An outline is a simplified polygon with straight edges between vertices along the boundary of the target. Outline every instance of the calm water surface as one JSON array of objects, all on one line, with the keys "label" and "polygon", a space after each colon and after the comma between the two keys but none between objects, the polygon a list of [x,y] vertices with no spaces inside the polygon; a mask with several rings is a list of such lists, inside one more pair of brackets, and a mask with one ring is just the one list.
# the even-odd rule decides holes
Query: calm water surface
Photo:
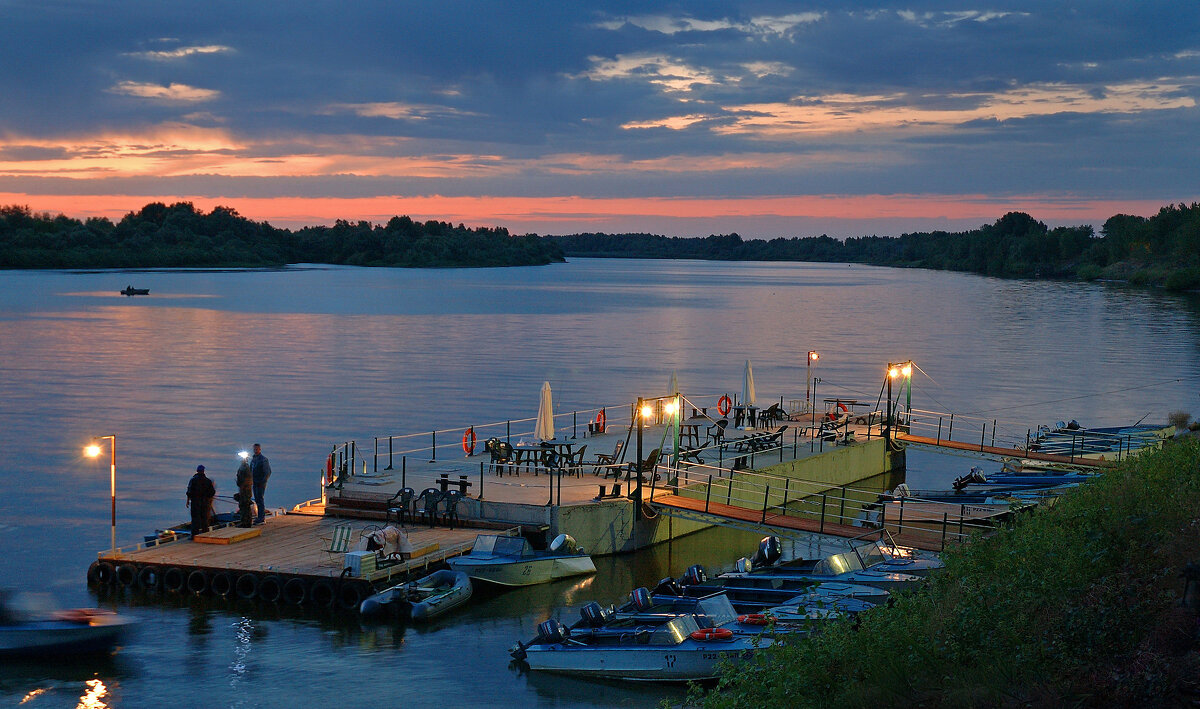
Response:
[{"label": "calm water surface", "polygon": [[[118,543],[133,543],[149,530],[186,518],[183,490],[196,463],[205,463],[223,494],[231,490],[235,452],[258,440],[274,465],[267,505],[284,506],[318,495],[316,471],[333,441],[535,415],[541,381],[551,381],[558,411],[661,394],[673,369],[686,395],[739,391],[743,360],[752,358],[759,398],[803,398],[806,351],[821,351],[819,396],[877,397],[886,362],[913,359],[928,376],[916,377],[913,398],[917,408],[973,413],[1030,426],[1073,417],[1092,426],[1163,420],[1174,409],[1200,414],[1200,303],[1195,299],[1092,285],[1002,281],[961,274],[837,265],[580,260],[535,268],[422,271],[320,267],[273,272],[0,272],[0,543],[6,551],[4,585],[49,590],[64,604],[95,605],[84,583],[85,568],[108,543],[108,465],[82,458],[81,447],[95,435],[116,434],[118,442]],[[510,665],[506,649],[555,611],[594,599],[608,603],[698,561],[716,567],[754,549],[755,536],[715,529],[635,555],[599,559],[596,577],[483,597],[469,608],[429,627],[404,629],[196,599],[102,601],[142,619],[140,635],[113,660],[52,667],[11,665],[0,668],[0,703],[30,706],[274,706],[335,704],[341,706],[647,706],[676,690],[526,675]],[[973,462],[915,453],[909,460],[909,482],[916,487],[941,486]],[[124,298],[115,293],[128,284],[152,289],[148,297]]]}]

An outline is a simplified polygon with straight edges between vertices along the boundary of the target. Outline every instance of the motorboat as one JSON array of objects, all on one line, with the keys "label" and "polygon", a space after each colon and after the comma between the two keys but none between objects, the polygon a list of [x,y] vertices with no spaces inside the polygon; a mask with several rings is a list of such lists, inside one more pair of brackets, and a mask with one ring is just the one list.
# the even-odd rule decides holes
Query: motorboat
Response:
[{"label": "motorboat", "polygon": [[933,572],[944,568],[944,562],[935,555],[919,555],[916,550],[899,546],[881,539],[873,542],[862,540],[850,540],[850,549],[858,558],[863,568],[869,570],[905,574],[921,577],[925,577]]},{"label": "motorboat", "polygon": [[471,598],[473,588],[469,577],[466,573],[449,570],[440,570],[420,579],[396,585],[367,598],[360,604],[360,613],[366,618],[388,618],[397,620],[428,621],[464,604]]},{"label": "motorboat", "polygon": [[671,595],[701,596],[724,591],[738,611],[755,612],[771,606],[789,603],[803,603],[850,612],[857,612],[888,602],[891,594],[887,590],[869,585],[778,576],[761,575],[719,576],[710,580],[702,565],[692,565],[679,580],[663,579],[655,589],[655,595]]},{"label": "motorboat", "polygon": [[595,573],[596,568],[590,557],[569,535],[560,534],[552,541],[547,550],[535,550],[527,539],[521,536],[484,534],[478,535],[470,552],[446,561],[452,570],[466,573],[472,580],[483,581],[504,586],[522,586],[538,584],[572,576]]},{"label": "motorboat", "polygon": [[705,599],[704,611],[648,621],[635,618],[606,618],[601,615],[570,628],[554,618],[539,624],[537,636],[528,643],[519,643],[510,651],[513,657],[526,663],[530,670],[598,678],[668,682],[704,680],[718,677],[720,664],[749,660],[757,650],[773,645],[774,637],[762,632],[764,627],[740,623],[726,598]]},{"label": "motorboat", "polygon": [[144,295],[149,295],[149,288],[143,289],[135,288],[130,285],[118,293],[125,296]]},{"label": "motorboat", "polygon": [[910,574],[865,568],[860,558],[853,550],[813,560],[797,559],[781,562],[782,548],[778,537],[766,537],[760,543],[760,547],[753,560],[742,558],[735,563],[735,571],[719,575],[719,579],[739,579],[738,584],[744,584],[744,580],[765,577],[791,579],[801,581],[835,582],[871,586],[893,592],[915,588],[923,583],[924,578]]},{"label": "motorboat", "polygon": [[32,594],[17,594],[0,589],[0,658],[58,658],[75,655],[107,654],[118,647],[136,625],[136,620],[106,610],[86,608],[63,610],[55,610],[40,596]]},{"label": "motorboat", "polygon": [[[652,593],[645,588],[638,588],[630,593],[629,601],[620,607],[611,610],[609,617],[614,620],[629,619],[644,623],[661,622],[680,615],[689,614],[700,616],[699,623],[704,626],[709,618],[724,618],[732,612],[738,612],[735,626],[726,620],[724,627],[731,627],[743,632],[754,632],[755,628],[774,622],[778,630],[791,633],[816,630],[820,623],[851,617],[855,611],[836,608],[829,604],[805,600],[803,596],[790,599],[785,603],[758,611],[746,612],[736,611],[726,592],[720,591],[707,595],[695,596]],[[598,604],[590,604],[581,610],[582,622],[589,624],[595,617]],[[778,614],[770,614],[776,609],[782,609]]]}]

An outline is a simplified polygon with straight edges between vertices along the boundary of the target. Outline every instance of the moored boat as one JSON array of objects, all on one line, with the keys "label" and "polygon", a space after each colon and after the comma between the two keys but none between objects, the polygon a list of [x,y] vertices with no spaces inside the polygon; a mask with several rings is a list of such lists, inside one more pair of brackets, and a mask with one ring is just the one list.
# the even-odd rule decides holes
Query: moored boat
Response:
[{"label": "moored boat", "polygon": [[360,613],[367,618],[388,618],[400,620],[428,621],[464,604],[471,598],[473,587],[467,574],[450,570],[440,570],[423,578],[397,585],[369,597],[360,604]]},{"label": "moored boat", "polygon": [[127,296],[142,295],[149,295],[149,288],[145,289],[133,288],[131,285],[118,292],[119,294]]},{"label": "moored boat", "polygon": [[573,538],[565,534],[558,535],[545,551],[534,550],[525,537],[487,534],[478,536],[469,554],[450,559],[447,563],[451,569],[465,573],[473,580],[483,581],[504,586],[523,586],[543,583],[572,576],[595,573],[596,569],[589,555],[577,546]]}]

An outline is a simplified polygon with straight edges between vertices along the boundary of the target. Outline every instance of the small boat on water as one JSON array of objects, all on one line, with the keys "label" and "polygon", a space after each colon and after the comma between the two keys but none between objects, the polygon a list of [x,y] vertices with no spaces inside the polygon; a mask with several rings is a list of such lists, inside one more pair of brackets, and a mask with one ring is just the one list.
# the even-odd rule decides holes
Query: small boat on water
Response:
[{"label": "small boat on water", "polygon": [[559,534],[544,551],[535,550],[526,538],[520,536],[488,535],[478,535],[469,554],[450,559],[446,562],[452,570],[466,573],[472,580],[483,581],[504,586],[522,586],[538,584],[572,576],[595,573],[596,569],[589,555],[576,545],[575,540],[566,534]]},{"label": "small boat on water", "polygon": [[868,585],[764,575],[709,578],[701,565],[692,565],[678,581],[668,578],[661,581],[654,591],[655,595],[670,595],[701,596],[724,591],[738,612],[756,612],[775,605],[800,603],[854,613],[888,602],[891,594],[886,590]]},{"label": "small boat on water", "polygon": [[553,618],[538,625],[538,636],[527,644],[519,642],[510,652],[515,659],[525,662],[531,670],[598,678],[669,682],[715,679],[720,663],[745,661],[760,649],[770,646],[774,638],[763,634],[761,625],[740,623],[728,600],[719,596],[702,600],[698,612],[645,621],[635,617],[614,619],[602,613],[585,614],[583,622],[569,628]]},{"label": "small boat on water", "polygon": [[145,295],[149,295],[149,288],[143,289],[135,288],[130,285],[118,293],[126,296]]},{"label": "small boat on water", "polygon": [[360,606],[360,613],[367,618],[388,618],[398,620],[429,621],[466,603],[471,597],[473,591],[470,579],[467,574],[450,570],[440,570],[422,578],[394,586],[365,599]]},{"label": "small boat on water", "polygon": [[0,657],[14,659],[37,658],[59,658],[76,655],[106,654],[113,651],[136,625],[136,621],[106,610],[85,608],[55,611],[37,596],[0,590]]},{"label": "small boat on water", "polygon": [[892,592],[916,588],[925,580],[919,576],[865,567],[858,554],[852,551],[811,560],[799,559],[781,562],[782,548],[778,537],[765,537],[760,543],[760,547],[753,560],[742,558],[735,563],[735,571],[720,575],[719,579],[739,579],[739,585],[749,579],[768,577],[804,581],[835,582],[871,586]]}]

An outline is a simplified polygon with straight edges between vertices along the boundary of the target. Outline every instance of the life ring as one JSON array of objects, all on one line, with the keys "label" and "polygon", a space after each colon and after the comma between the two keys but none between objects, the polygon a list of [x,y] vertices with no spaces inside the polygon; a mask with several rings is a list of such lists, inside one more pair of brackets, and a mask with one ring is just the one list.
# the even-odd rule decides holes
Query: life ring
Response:
[{"label": "life ring", "polygon": [[727,628],[706,628],[699,629],[690,633],[690,637],[694,640],[705,642],[715,640],[727,640],[733,638],[733,631]]},{"label": "life ring", "polygon": [[[836,410],[832,410],[827,413],[828,420],[833,421],[839,419],[841,415],[836,412]],[[840,409],[843,414],[849,414],[848,409],[846,405],[840,402],[836,402],[835,409]]]},{"label": "life ring", "polygon": [[600,433],[604,433],[606,429],[606,413],[604,408],[602,408],[597,415],[596,419],[598,431]]},{"label": "life ring", "polygon": [[763,626],[769,624],[769,618],[763,614],[759,613],[751,613],[737,616],[738,622],[749,625]]},{"label": "life ring", "polygon": [[477,439],[473,427],[470,427],[464,432],[462,440],[462,447],[465,453],[468,457],[473,456]]},{"label": "life ring", "polygon": [[323,481],[325,486],[331,486],[335,483],[334,468],[334,454],[330,453],[326,461],[324,469],[324,479]]},{"label": "life ring", "polygon": [[728,415],[732,407],[732,401],[728,395],[724,395],[719,399],[717,407],[719,414],[723,417]]}]

